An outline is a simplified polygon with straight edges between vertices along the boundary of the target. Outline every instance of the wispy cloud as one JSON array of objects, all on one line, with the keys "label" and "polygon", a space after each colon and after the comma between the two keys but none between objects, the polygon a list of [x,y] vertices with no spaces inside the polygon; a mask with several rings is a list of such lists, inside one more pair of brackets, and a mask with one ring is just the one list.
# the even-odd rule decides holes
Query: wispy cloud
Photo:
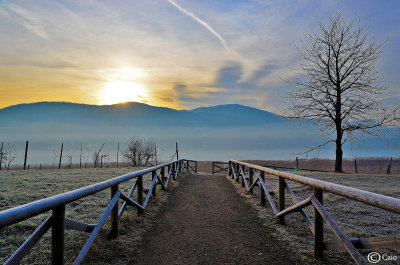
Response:
[{"label": "wispy cloud", "polygon": [[169,0],[167,1],[176,7],[176,8],[186,15],[190,17],[197,22],[203,26],[210,32],[219,40],[221,44],[225,49],[225,50],[229,52],[230,50],[226,42],[221,36],[221,35],[212,28],[208,23],[201,19],[191,12],[185,9],[173,0]]},{"label": "wispy cloud", "polygon": [[24,8],[16,4],[8,4],[6,7],[11,16],[15,17],[15,18],[20,24],[31,32],[40,37],[43,39],[48,39],[48,35],[45,30],[42,21],[38,18],[31,12]]}]

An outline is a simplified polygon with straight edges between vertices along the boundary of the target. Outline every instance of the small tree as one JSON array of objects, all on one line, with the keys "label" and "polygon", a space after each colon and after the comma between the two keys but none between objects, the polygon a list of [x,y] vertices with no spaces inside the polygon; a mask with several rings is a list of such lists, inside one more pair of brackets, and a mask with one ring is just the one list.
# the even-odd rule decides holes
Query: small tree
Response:
[{"label": "small tree", "polygon": [[99,158],[101,158],[100,154],[105,144],[104,142],[98,151],[93,153],[93,164],[95,168],[98,166],[101,159]]},{"label": "small tree", "polygon": [[383,52],[382,47],[384,42],[380,43],[373,38],[368,39],[368,26],[360,24],[359,20],[356,16],[348,23],[343,17],[339,8],[334,15],[329,17],[329,23],[325,26],[319,19],[317,29],[313,29],[305,35],[305,40],[298,49],[300,56],[303,60],[300,70],[303,75],[302,79],[289,82],[294,89],[288,94],[291,101],[289,109],[289,114],[292,118],[304,120],[310,119],[322,126],[320,131],[333,137],[318,147],[334,142],[336,146],[336,153],[335,172],[342,172],[343,144],[348,140],[356,140],[366,134],[379,135],[379,128],[396,120],[396,109],[383,108],[380,103],[380,96],[387,89],[379,85],[380,75],[375,67],[378,60]]},{"label": "small tree", "polygon": [[10,143],[6,143],[8,144],[4,147],[3,146],[2,155],[2,162],[4,162],[4,167],[8,170],[9,170],[12,163],[16,157],[16,149],[14,145]]},{"label": "small tree", "polygon": [[154,139],[146,139],[142,137],[132,137],[128,142],[127,147],[122,153],[124,157],[126,157],[132,167],[142,167],[146,166],[153,165],[156,158],[156,143]]}]

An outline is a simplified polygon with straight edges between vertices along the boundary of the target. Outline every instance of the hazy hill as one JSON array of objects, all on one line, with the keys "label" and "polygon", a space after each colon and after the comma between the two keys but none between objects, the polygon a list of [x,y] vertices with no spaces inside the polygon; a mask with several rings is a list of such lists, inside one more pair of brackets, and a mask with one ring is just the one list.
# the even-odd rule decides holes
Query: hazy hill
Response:
[{"label": "hazy hill", "polygon": [[92,125],[98,125],[102,124],[111,125],[120,125],[133,124],[145,126],[168,126],[173,124],[177,126],[225,126],[239,126],[253,124],[263,124],[269,122],[280,122],[281,118],[274,114],[254,108],[236,104],[199,108],[191,110],[177,110],[161,107],[156,107],[140,103],[130,103],[100,106],[59,102],[38,102],[40,103],[23,104],[0,109],[0,117],[4,126],[8,126],[12,124],[51,123],[66,123]]},{"label": "hazy hill", "polygon": [[[81,141],[87,158],[90,162],[92,154],[102,143],[106,143],[106,150],[109,154],[111,160],[115,156],[117,141],[122,145],[131,137],[137,135],[154,137],[159,144],[161,154],[163,159],[170,158],[174,152],[175,142],[179,142],[181,154],[188,158],[206,160],[226,160],[230,158],[243,159],[292,159],[305,148],[314,146],[322,141],[322,137],[315,126],[303,127],[295,126],[278,115],[258,109],[237,104],[224,105],[197,108],[192,110],[176,110],[168,108],[151,106],[140,103],[131,103],[101,106],[58,102],[39,102],[41,103],[23,104],[0,109],[0,141],[15,145],[17,152],[16,163],[22,163],[25,140],[30,140],[29,158],[31,163],[51,163],[62,141],[67,153],[75,155],[80,152]],[[396,155],[379,140],[374,139],[358,150],[353,150],[355,156],[389,156]],[[333,146],[329,146],[311,155],[317,157],[333,157]],[[345,146],[345,156],[350,157],[349,147]]]}]

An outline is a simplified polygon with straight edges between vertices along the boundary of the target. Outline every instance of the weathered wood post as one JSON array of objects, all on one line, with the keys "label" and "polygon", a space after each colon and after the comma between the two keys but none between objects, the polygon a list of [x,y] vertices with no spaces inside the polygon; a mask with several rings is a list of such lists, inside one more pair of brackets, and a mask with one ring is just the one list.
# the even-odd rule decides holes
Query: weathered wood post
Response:
[{"label": "weathered wood post", "polygon": [[[249,186],[253,184],[253,169],[251,168],[249,168]],[[251,194],[253,194],[253,188],[251,188],[250,191]]]},{"label": "weathered wood post", "polygon": [[23,169],[25,170],[26,168],[27,157],[28,149],[29,141],[26,141],[26,146],[25,150],[24,163]]},{"label": "weathered wood post", "polygon": [[244,187],[245,187],[245,168],[242,164],[241,166],[241,170],[242,174],[241,173],[242,177],[241,186]]},{"label": "weathered wood post", "polygon": [[[285,208],[285,179],[281,177],[279,177],[279,201],[278,199],[279,205],[279,211],[283,211]],[[280,224],[284,224],[285,222],[285,216],[282,216],[278,219]]]},{"label": "weathered wood post", "polygon": [[176,168],[177,163],[176,162],[172,164],[172,169],[173,179],[176,180],[176,170],[177,166]]},{"label": "weathered wood post", "polygon": [[230,160],[228,163],[228,176],[233,176],[231,168],[232,164],[232,163]]},{"label": "weathered wood post", "polygon": [[178,144],[176,141],[176,155],[178,161],[179,159],[179,155],[178,148]]},{"label": "weathered wood post", "polygon": [[239,164],[237,163],[235,164],[236,168],[236,173],[237,179],[236,177],[236,182],[237,182],[241,181],[238,179],[240,178],[239,175]]},{"label": "weathered wood post", "polygon": [[2,169],[2,165],[3,153],[3,142],[1,143],[0,156],[0,171]]},{"label": "weathered wood post", "polygon": [[195,173],[199,172],[198,171],[198,163],[199,162],[195,161]]},{"label": "weathered wood post", "polygon": [[[118,199],[114,207],[112,208],[111,213],[111,230],[109,235],[109,239],[113,239],[117,238],[118,234]],[[117,184],[111,187],[111,199],[114,198],[115,195],[118,191],[118,184]]]},{"label": "weathered wood post", "polygon": [[117,148],[117,154],[116,161],[117,159],[116,164],[117,169],[119,165],[118,162],[119,164],[118,158],[119,160],[119,152],[120,146],[118,141]]},{"label": "weathered wood post", "polygon": [[[162,167],[161,169],[160,178],[163,182],[164,186],[166,182],[165,171],[165,167]],[[164,191],[165,189],[165,188],[162,184],[161,186]]]},{"label": "weathered wood post", "polygon": [[3,142],[1,143],[0,158],[0,171],[2,169],[2,165],[3,153]]},{"label": "weathered wood post", "polygon": [[[315,227],[314,244],[314,254],[315,258],[322,258],[323,256],[324,244],[324,240],[323,229],[324,231],[323,224],[323,218],[315,206],[314,209],[314,221]],[[314,187],[314,195],[318,200],[322,205],[323,203],[323,190]]]},{"label": "weathered wood post", "polygon": [[357,162],[356,158],[354,161],[355,171],[355,173],[358,173]]},{"label": "weathered wood post", "polygon": [[390,162],[390,163],[387,168],[387,173],[386,171],[387,175],[390,175],[391,171],[392,163],[392,156]]},{"label": "weathered wood post", "polygon": [[79,158],[80,163],[79,161],[80,166],[80,170],[82,168],[82,164],[81,160],[82,156],[82,143],[81,141],[80,155],[80,160]]},{"label": "weathered wood post", "polygon": [[64,243],[65,231],[65,205],[61,205],[53,209],[52,214],[52,239],[51,262],[52,265],[60,265],[64,264],[64,259],[65,247]]},{"label": "weathered wood post", "polygon": [[[266,201],[265,195],[266,197],[265,191],[261,184],[259,185],[260,189],[260,203],[263,207],[264,205],[265,207]],[[261,171],[260,173],[260,177],[263,182],[265,183],[265,172]]]},{"label": "weathered wood post", "polygon": [[[152,193],[153,199],[156,195],[157,181],[158,180],[155,180],[155,184],[153,188]],[[152,171],[152,180],[153,182],[155,177],[156,179],[156,171],[154,171],[156,170]]]},{"label": "weathered wood post", "polygon": [[157,154],[157,148],[155,145],[154,149],[155,163],[155,165],[158,165]]},{"label": "weathered wood post", "polygon": [[[138,195],[137,200],[138,198],[138,203],[143,206],[143,175],[139,175],[137,181],[137,189]],[[143,213],[143,211],[142,209],[138,209],[138,213]]]},{"label": "weathered wood post", "polygon": [[61,149],[59,162],[59,166],[58,169],[61,169],[62,153],[63,153],[63,144],[62,142]]},{"label": "weathered wood post", "polygon": [[180,164],[180,169],[181,169],[180,173],[183,174],[184,168],[184,161],[182,160],[180,160],[181,166]]},{"label": "weathered wood post", "polygon": [[[212,174],[214,174],[214,168],[215,162],[213,160],[212,165]],[[0,169],[1,169],[1,168],[0,167]]]},{"label": "weathered wood post", "polygon": [[296,172],[299,172],[299,164],[298,157],[296,157]]}]

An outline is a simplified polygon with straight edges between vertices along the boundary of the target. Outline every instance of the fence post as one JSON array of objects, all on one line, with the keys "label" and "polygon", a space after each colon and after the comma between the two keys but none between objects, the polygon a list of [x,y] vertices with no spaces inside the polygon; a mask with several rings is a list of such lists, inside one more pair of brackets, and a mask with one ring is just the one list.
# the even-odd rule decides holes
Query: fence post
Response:
[{"label": "fence post", "polygon": [[[143,206],[143,175],[139,175],[137,181],[137,188],[138,190],[137,189],[138,195],[138,203]],[[143,213],[143,211],[142,209],[138,209],[138,213]]]},{"label": "fence post", "polygon": [[59,161],[59,165],[58,169],[61,169],[62,156],[63,150],[63,144],[62,142],[61,148]]},{"label": "fence post", "polygon": [[[118,234],[118,199],[114,207],[112,208],[111,213],[111,230],[109,235],[109,239],[113,239],[117,238]],[[118,184],[117,184],[111,187],[111,198],[113,198],[118,191]]]},{"label": "fence post", "polygon": [[356,158],[354,161],[355,171],[355,173],[358,173],[357,162]]},{"label": "fence post", "polygon": [[[285,179],[281,177],[279,177],[279,211],[283,211],[285,208]],[[279,217],[279,222],[280,224],[284,224],[285,222],[285,218],[286,217],[283,216]]]},{"label": "fence post", "polygon": [[120,146],[118,141],[117,150],[117,155],[116,160],[117,158],[116,164],[117,169],[119,166],[119,160],[118,162],[119,158],[119,152]]},{"label": "fence post", "polygon": [[229,161],[228,164],[228,176],[232,176],[231,165],[231,161]]},{"label": "fence post", "polygon": [[[166,182],[165,171],[165,167],[162,167],[161,170],[160,174],[160,178],[164,183],[163,182],[164,186]],[[165,188],[162,184],[161,186],[164,191],[165,189]]]},{"label": "fence post", "polygon": [[245,187],[245,168],[242,164],[241,166],[242,172],[242,177],[241,186],[244,187]]},{"label": "fence post", "polygon": [[298,157],[296,157],[296,172],[299,172],[299,164]]},{"label": "fence post", "polygon": [[168,165],[167,170],[168,174],[167,172],[167,177],[165,178],[165,182],[167,178],[170,173],[170,171],[172,175],[171,165]]},{"label": "fence post", "polygon": [[65,247],[64,243],[65,231],[64,232],[65,226],[65,205],[61,205],[53,209],[52,214],[52,223],[53,221],[52,228],[52,243],[51,260],[51,264],[54,265],[59,265],[64,264],[64,259]]},{"label": "fence post", "polygon": [[[323,229],[324,231],[323,223],[323,219],[315,206],[314,209],[314,222],[315,226],[314,249],[314,254],[315,258],[323,258],[324,242]],[[314,187],[314,195],[318,200],[322,205],[323,203],[323,190]]]},{"label": "fence post", "polygon": [[24,163],[23,169],[25,170],[26,168],[27,157],[28,149],[29,141],[26,141],[26,146],[25,150]]},{"label": "fence post", "polygon": [[195,161],[195,173],[199,172],[198,171],[198,163],[199,162]]},{"label": "fence post", "polygon": [[390,175],[391,171],[392,161],[392,156],[390,162],[390,163],[387,168],[387,175]]},{"label": "fence post", "polygon": [[214,174],[214,168],[215,162],[213,160],[212,165],[212,174]]},{"label": "fence post", "polygon": [[239,177],[240,179],[239,174],[239,165],[240,164],[236,163],[236,173],[237,179],[236,177],[236,182],[239,182]]},{"label": "fence post", "polygon": [[[253,184],[253,169],[251,168],[249,168],[249,186]],[[250,191],[251,194],[253,194],[253,188],[251,188]]]},{"label": "fence post", "polygon": [[[152,194],[153,198],[156,196],[157,180],[155,182],[154,188],[153,186]],[[155,177],[156,179],[156,170],[155,170],[153,171],[152,172],[152,180],[153,182]]]},{"label": "fence post", "polygon": [[176,164],[177,166],[176,162],[172,164],[172,169],[173,179],[176,180],[175,173],[176,175]]},{"label": "fence post", "polygon": [[80,160],[79,164],[81,165],[79,167],[81,170],[82,166],[82,141],[81,144],[80,153],[80,157],[79,162]]},{"label": "fence post", "polygon": [[0,171],[2,169],[2,165],[3,151],[3,142],[1,143],[0,156]]},{"label": "fence post", "polygon": [[[265,207],[266,201],[265,195],[266,196],[264,189],[261,184],[259,184],[260,190],[260,203],[263,207],[264,205]],[[265,184],[265,172],[261,171],[260,173],[260,177]]]}]

